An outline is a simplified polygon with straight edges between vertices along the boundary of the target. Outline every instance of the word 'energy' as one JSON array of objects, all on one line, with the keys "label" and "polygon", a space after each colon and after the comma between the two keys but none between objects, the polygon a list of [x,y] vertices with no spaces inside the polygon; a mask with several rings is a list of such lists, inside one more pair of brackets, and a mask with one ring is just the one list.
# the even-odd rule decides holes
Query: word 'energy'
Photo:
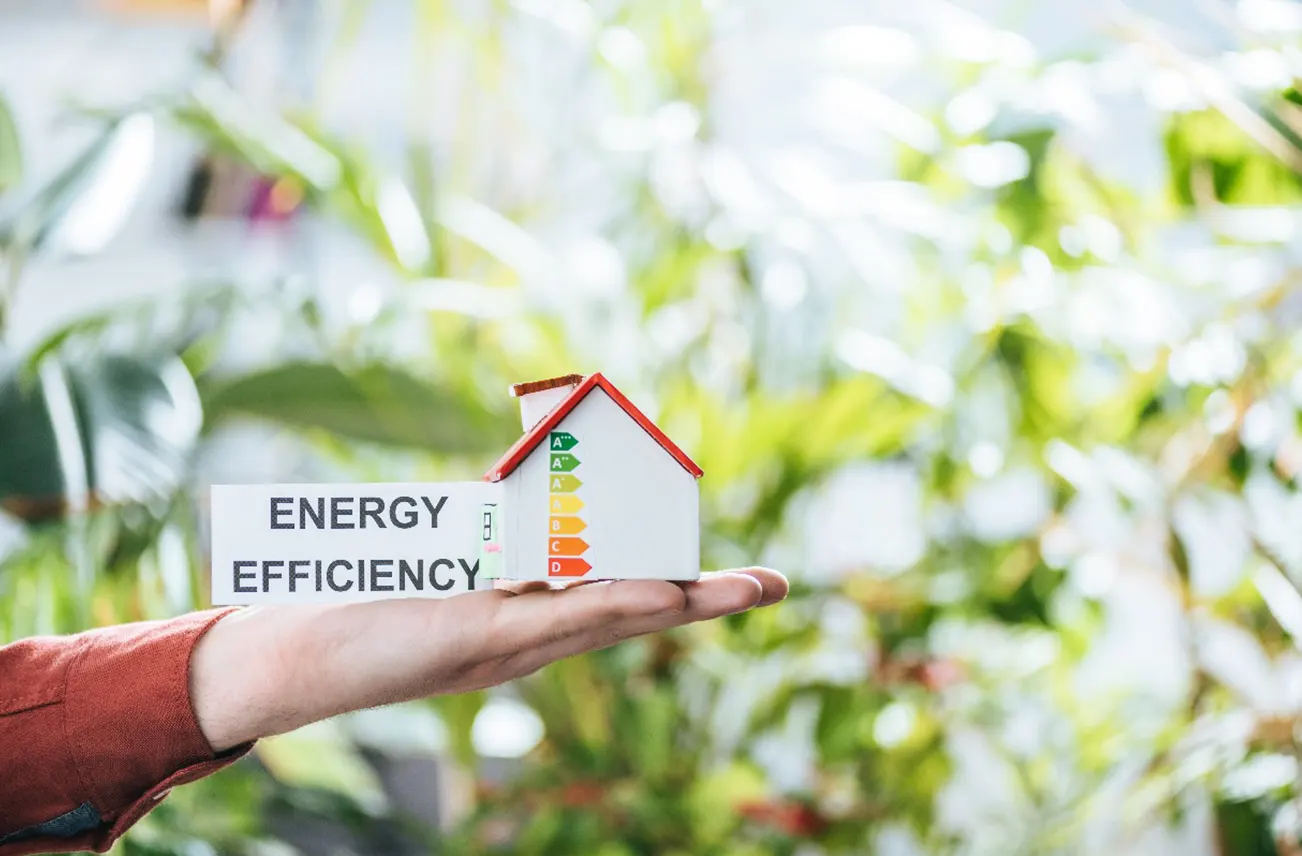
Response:
[{"label": "word 'energy'", "polygon": [[270,528],[274,530],[315,529],[326,530],[385,528],[411,529],[420,525],[423,517],[428,519],[430,529],[438,529],[439,514],[449,497],[443,495],[434,499],[427,496],[400,496],[387,500],[381,497],[369,496],[299,497],[282,496],[269,498]]}]

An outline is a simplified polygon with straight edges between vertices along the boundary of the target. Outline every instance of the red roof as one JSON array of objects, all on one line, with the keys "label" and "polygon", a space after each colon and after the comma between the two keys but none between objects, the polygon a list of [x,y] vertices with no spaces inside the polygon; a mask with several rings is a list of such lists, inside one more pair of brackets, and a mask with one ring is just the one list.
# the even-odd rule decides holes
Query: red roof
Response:
[{"label": "red roof", "polygon": [[501,481],[519,466],[553,428],[559,424],[589,392],[599,387],[634,420],[691,475],[698,478],[703,475],[702,469],[600,373],[594,373],[583,380],[540,421],[520,438],[486,474],[485,480],[491,482]]}]

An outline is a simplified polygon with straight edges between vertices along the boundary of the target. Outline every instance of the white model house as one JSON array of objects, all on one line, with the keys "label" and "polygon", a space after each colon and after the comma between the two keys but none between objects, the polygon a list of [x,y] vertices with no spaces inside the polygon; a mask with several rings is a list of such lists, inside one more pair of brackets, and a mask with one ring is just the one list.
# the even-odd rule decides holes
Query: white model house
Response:
[{"label": "white model house", "polygon": [[484,480],[502,485],[496,502],[484,506],[480,569],[484,576],[519,580],[626,579],[693,580],[699,578],[699,467],[600,373],[587,376],[573,375],[512,387],[521,404],[525,433],[487,473]]}]

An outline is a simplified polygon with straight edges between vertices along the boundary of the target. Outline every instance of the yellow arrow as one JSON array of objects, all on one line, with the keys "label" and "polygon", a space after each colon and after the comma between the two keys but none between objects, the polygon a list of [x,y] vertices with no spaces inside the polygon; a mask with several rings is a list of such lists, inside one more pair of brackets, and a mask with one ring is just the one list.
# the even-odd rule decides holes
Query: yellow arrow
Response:
[{"label": "yellow arrow", "polygon": [[575,535],[580,533],[586,529],[587,525],[585,521],[578,517],[566,516],[552,516],[549,522],[549,530],[552,535]]},{"label": "yellow arrow", "polygon": [[578,512],[584,508],[584,504],[579,497],[572,495],[554,495],[550,496],[550,510],[553,513],[566,514],[573,514]]}]

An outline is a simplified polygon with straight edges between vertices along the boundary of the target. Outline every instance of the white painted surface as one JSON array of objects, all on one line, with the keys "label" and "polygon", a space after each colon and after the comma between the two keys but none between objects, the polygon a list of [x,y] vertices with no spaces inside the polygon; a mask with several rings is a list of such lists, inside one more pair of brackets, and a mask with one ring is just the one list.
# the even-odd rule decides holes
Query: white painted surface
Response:
[{"label": "white painted surface", "polygon": [[563,400],[573,391],[575,384],[535,392],[519,397],[523,429],[527,432],[545,417]]},{"label": "white painted surface", "polygon": [[[496,501],[501,493],[498,485],[481,482],[448,483],[221,485],[212,487],[212,588],[214,604],[324,603],[380,600],[407,597],[446,597],[492,586],[477,573],[482,503]],[[357,500],[362,497],[377,498],[385,504],[378,527],[372,515],[362,529]],[[299,497],[315,502],[325,499],[325,529],[299,513]],[[335,528],[330,528],[329,507],[331,498],[352,498],[350,515],[341,515]],[[308,577],[295,579],[295,591],[289,591],[288,566],[272,565],[264,582],[262,562],[307,562],[294,568]],[[272,528],[271,499],[289,496],[294,502],[277,506],[290,512],[276,517],[277,523],[294,525],[293,529]],[[400,574],[400,560],[424,570],[421,588]],[[242,591],[237,591],[235,562],[256,562],[240,566]],[[422,499],[438,507],[440,497],[446,497],[435,518]],[[373,560],[390,560],[392,565],[381,565],[373,578]],[[362,582],[358,582],[357,564],[366,562]],[[337,565],[331,578],[329,564],[342,560],[349,566]],[[321,562],[321,580],[317,580],[317,562]],[[376,582],[392,590],[375,588]]]},{"label": "white painted surface", "polygon": [[[575,493],[585,505],[579,514],[588,526],[579,536],[591,546],[581,556],[593,566],[588,579],[698,579],[700,571],[699,492],[696,480],[603,391],[594,388],[555,429],[573,434],[580,441],[570,452],[582,462],[573,473],[583,483]],[[547,579],[550,455],[546,443],[541,443],[506,481],[512,501],[508,567],[518,579]]]}]

